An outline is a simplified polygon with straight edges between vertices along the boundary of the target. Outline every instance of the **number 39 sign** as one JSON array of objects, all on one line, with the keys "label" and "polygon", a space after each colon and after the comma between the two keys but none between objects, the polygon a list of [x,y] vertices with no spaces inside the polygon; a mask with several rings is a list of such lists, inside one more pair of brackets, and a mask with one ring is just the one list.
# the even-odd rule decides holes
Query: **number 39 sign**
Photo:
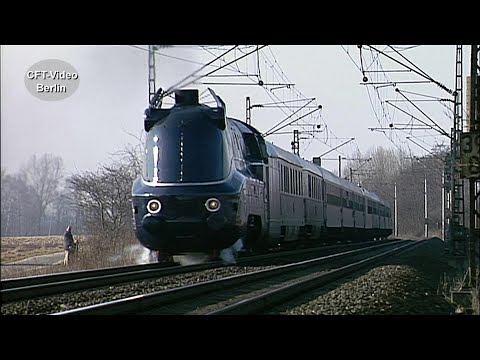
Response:
[{"label": "number 39 sign", "polygon": [[460,140],[461,155],[462,169],[462,177],[476,179],[480,178],[480,134],[477,132],[472,132],[468,133],[461,133]]}]

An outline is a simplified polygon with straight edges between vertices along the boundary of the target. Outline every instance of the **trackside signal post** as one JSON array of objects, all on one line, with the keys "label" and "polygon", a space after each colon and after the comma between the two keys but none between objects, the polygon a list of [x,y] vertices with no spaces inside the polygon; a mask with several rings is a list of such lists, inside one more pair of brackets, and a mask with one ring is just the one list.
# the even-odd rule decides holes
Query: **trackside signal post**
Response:
[{"label": "trackside signal post", "polygon": [[[445,176],[447,193],[448,223],[448,234],[447,238],[452,259],[451,265],[455,266],[456,278],[450,292],[451,301],[463,307],[476,314],[480,314],[479,286],[479,251],[480,207],[480,162],[479,77],[480,73],[479,56],[479,45],[471,45],[471,56],[470,81],[467,85],[467,126],[463,126],[462,115],[463,111],[462,106],[462,45],[457,45],[455,105],[454,110],[454,125],[452,132],[451,154],[447,159],[446,175]],[[468,199],[465,198],[464,185],[468,183]]]},{"label": "trackside signal post", "polygon": [[480,118],[480,87],[479,83],[480,73],[479,45],[471,45],[471,52],[470,91],[470,105],[468,110],[469,118],[469,132],[462,135],[461,139],[462,167],[462,176],[469,179],[469,225],[470,233],[468,254],[469,252],[469,285],[472,292],[472,309],[475,314],[480,315],[480,305],[479,292],[480,288],[479,279],[479,249],[480,227]]},{"label": "trackside signal post", "polygon": [[155,70],[155,50],[157,49],[156,45],[148,45],[148,69],[149,79],[148,77],[149,83],[149,95],[148,102],[150,103],[152,99],[156,92],[155,79],[156,75]]}]

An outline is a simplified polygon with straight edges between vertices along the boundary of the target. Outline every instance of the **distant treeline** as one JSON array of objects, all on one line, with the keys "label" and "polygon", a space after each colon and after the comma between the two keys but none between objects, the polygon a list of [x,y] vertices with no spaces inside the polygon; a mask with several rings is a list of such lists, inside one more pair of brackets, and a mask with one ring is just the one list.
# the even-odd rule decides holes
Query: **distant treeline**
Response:
[{"label": "distant treeline", "polygon": [[98,227],[103,231],[116,235],[124,228],[132,228],[130,196],[132,182],[142,167],[140,158],[135,148],[128,146],[122,151],[114,155],[110,164],[100,166],[95,172],[85,171],[69,176],[65,176],[64,163],[61,157],[50,154],[34,155],[15,173],[8,173],[6,169],[1,169],[1,236],[29,236],[62,235],[68,223],[72,225],[75,233],[94,233],[92,227]]},{"label": "distant treeline", "polygon": [[[142,157],[138,147],[127,146],[124,150],[114,155],[110,164],[100,166],[96,171],[85,171],[66,177],[62,158],[51,154],[34,155],[16,173],[10,174],[4,169],[1,170],[1,236],[62,235],[68,223],[72,225],[75,233],[94,234],[99,238],[106,239],[103,243],[110,247],[117,247],[119,237],[133,235],[133,223],[131,207],[131,186],[136,176],[142,171]],[[422,236],[424,231],[424,182],[427,178],[428,220],[430,235],[440,236],[441,231],[442,193],[442,174],[444,166],[445,149],[437,148],[428,156],[416,158],[403,151],[377,147],[364,154],[359,153],[343,165],[342,176],[372,191],[376,192],[390,203],[393,211],[394,203],[394,184],[397,183],[398,225],[399,235]]]},{"label": "distant treeline", "polygon": [[[444,169],[444,162],[446,154],[446,149],[441,147],[434,148],[429,156],[416,157],[400,149],[385,149],[380,147],[372,150],[365,154],[358,153],[355,157],[359,160],[351,160],[342,170],[344,174],[352,175],[353,181],[360,184],[367,189],[375,192],[390,203],[392,210],[392,215],[394,210],[395,184],[397,189],[398,227],[399,236],[423,236],[425,220],[428,224],[429,236],[441,236],[442,196],[442,176]],[[425,219],[425,178],[427,185],[427,219]]]}]

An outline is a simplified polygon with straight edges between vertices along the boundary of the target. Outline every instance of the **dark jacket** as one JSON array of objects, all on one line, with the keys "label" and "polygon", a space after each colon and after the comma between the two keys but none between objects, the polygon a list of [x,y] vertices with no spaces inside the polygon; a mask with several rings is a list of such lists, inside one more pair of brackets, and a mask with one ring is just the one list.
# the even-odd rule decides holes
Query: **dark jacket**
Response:
[{"label": "dark jacket", "polygon": [[73,249],[74,239],[73,241],[73,236],[71,232],[72,231],[66,231],[64,235],[64,249],[67,250],[71,250]]}]

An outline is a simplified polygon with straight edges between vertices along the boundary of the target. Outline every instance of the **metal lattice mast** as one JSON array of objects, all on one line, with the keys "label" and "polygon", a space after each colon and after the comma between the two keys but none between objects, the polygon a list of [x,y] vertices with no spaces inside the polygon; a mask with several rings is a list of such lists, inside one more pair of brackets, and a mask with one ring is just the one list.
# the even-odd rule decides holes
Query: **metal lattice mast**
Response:
[{"label": "metal lattice mast", "polygon": [[251,106],[250,97],[246,97],[246,123],[250,125],[251,123]]},{"label": "metal lattice mast", "polygon": [[293,141],[291,142],[292,148],[293,153],[299,156],[299,140],[300,142],[299,130],[294,130],[293,133]]},{"label": "metal lattice mast", "polygon": [[155,68],[155,54],[156,46],[154,45],[149,45],[148,48],[148,69],[149,93],[149,97],[148,99],[149,103],[150,103],[156,91],[155,80],[156,75]]},{"label": "metal lattice mast", "polygon": [[463,181],[461,177],[461,169],[459,165],[461,163],[460,140],[460,135],[462,131],[463,121],[463,60],[463,49],[462,45],[456,45],[456,67],[454,101],[454,125],[452,129],[451,150],[451,180],[450,213],[451,217],[450,222],[449,240],[451,240],[452,252],[453,256],[458,257],[459,265],[465,261],[466,250],[465,231],[464,190]]},{"label": "metal lattice mast", "polygon": [[[480,300],[478,279],[479,273],[479,250],[480,228],[480,167],[478,163],[480,160],[477,153],[476,177],[469,177],[469,226],[470,230],[469,253],[470,286],[473,295],[472,302],[474,312],[480,315]],[[471,52],[470,90],[470,106],[467,110],[469,114],[469,131],[473,138],[477,143],[477,148],[480,147],[480,84],[480,59],[479,57],[480,45],[471,45]]]}]

